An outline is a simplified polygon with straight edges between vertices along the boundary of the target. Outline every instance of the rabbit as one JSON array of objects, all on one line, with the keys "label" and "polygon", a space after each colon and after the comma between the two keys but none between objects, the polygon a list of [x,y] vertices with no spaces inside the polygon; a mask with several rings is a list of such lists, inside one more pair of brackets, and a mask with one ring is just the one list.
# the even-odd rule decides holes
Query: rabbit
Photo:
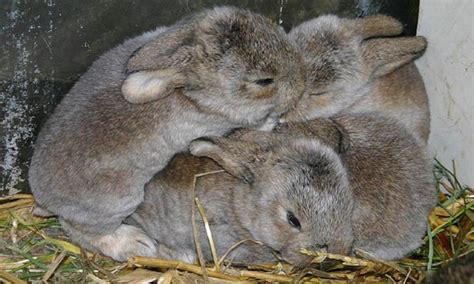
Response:
[{"label": "rabbit", "polygon": [[[360,249],[379,259],[388,260],[394,260],[399,259],[421,246],[423,237],[426,232],[427,224],[427,217],[436,204],[437,198],[431,164],[427,154],[426,147],[408,130],[396,119],[376,112],[370,113],[360,113],[340,114],[328,120],[333,122],[340,132],[347,134],[340,156],[344,166],[348,173],[349,181],[354,200],[354,209],[352,214],[354,238],[353,250]],[[274,130],[276,134],[294,137],[311,137],[332,141],[327,135],[335,135],[320,128],[325,124],[320,118],[311,121],[282,124]]]},{"label": "rabbit", "polygon": [[403,26],[400,22],[388,16],[380,15],[357,19],[346,19],[331,15],[327,15],[310,20],[295,27],[289,32],[290,39],[294,40],[303,56],[307,69],[306,91],[297,108],[286,114],[282,121],[301,121],[321,117],[330,117],[342,112],[380,112],[400,120],[407,129],[411,131],[420,142],[426,144],[430,130],[430,115],[427,95],[423,81],[413,61],[424,53],[427,43],[424,37],[394,37],[402,32]]},{"label": "rabbit", "polygon": [[[436,203],[436,194],[430,164],[426,157],[425,148],[395,119],[376,113],[342,114],[332,118],[320,118],[305,122],[285,123],[276,127],[272,133],[250,130],[235,131],[229,138],[208,137],[199,139],[191,143],[190,150],[193,155],[211,158],[223,168],[203,159],[193,158],[184,154],[176,156],[167,167],[147,184],[145,201],[131,217],[150,236],[159,243],[158,256],[191,261],[195,259],[190,223],[192,195],[192,181],[195,174],[225,169],[225,173],[201,177],[196,185],[196,195],[201,199],[211,219],[211,229],[218,250],[221,254],[234,243],[246,239],[254,239],[262,242],[275,251],[280,253],[282,258],[296,264],[306,263],[306,258],[297,252],[299,248],[325,249],[334,253],[353,253],[358,249],[366,252],[376,258],[387,260],[399,259],[420,246],[426,229],[427,216]],[[249,245],[232,255],[238,261],[265,262],[271,260],[271,254],[260,247]],[[293,204],[286,207],[289,224],[271,226],[267,224],[279,224],[285,220],[285,210],[279,212],[281,204]],[[300,224],[301,231],[294,230],[291,224]],[[308,233],[312,237],[300,238],[300,233]],[[261,201],[275,199],[279,201]]]},{"label": "rabbit", "polygon": [[[236,139],[232,136],[224,138],[213,137],[197,139],[190,144],[191,153],[199,157],[184,153],[176,155],[165,169],[158,173],[145,187],[145,200],[126,222],[143,228],[145,232],[157,242],[157,257],[175,259],[191,263],[195,262],[197,257],[194,245],[191,218],[193,195],[193,181],[196,174],[224,169],[228,171],[199,177],[194,191],[206,212],[217,252],[221,256],[233,245],[244,240],[254,240],[263,242],[263,246],[247,241],[228,254],[233,262],[250,263],[267,262],[282,259],[301,265],[308,262],[308,258],[298,252],[300,248],[322,251],[327,250],[342,253],[350,252],[353,240],[350,218],[353,200],[345,171],[337,154],[332,148],[312,139],[300,138],[290,142],[274,139],[262,140]],[[202,228],[201,218],[197,216],[200,240],[205,260],[212,260],[206,235]],[[258,139],[263,138],[260,130]]]},{"label": "rabbit", "polygon": [[139,228],[121,223],[143,200],[145,184],[164,167],[175,153],[186,150],[190,140],[207,135],[222,135],[237,127],[268,128],[301,97],[304,89],[304,71],[300,55],[283,30],[266,18],[246,10],[230,7],[217,7],[194,14],[167,28],[161,28],[129,40],[101,56],[79,80],[65,97],[41,130],[37,140],[29,171],[29,182],[40,211],[58,215],[61,224],[72,240],[89,250],[98,251],[121,262],[133,255],[151,256],[156,254],[155,242]]}]

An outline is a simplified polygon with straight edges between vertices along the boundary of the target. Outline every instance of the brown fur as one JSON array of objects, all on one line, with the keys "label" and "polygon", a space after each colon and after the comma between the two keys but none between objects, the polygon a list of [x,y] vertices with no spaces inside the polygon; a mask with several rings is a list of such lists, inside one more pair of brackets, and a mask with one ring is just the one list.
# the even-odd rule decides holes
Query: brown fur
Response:
[{"label": "brown fur", "polygon": [[307,86],[305,94],[294,111],[290,112],[284,117],[284,121],[301,121],[318,117],[329,117],[342,112],[371,112],[376,111],[400,120],[409,131],[420,141],[426,144],[429,132],[429,111],[428,100],[421,76],[413,63],[415,59],[422,55],[426,47],[426,40],[422,37],[385,37],[401,34],[403,24],[390,17],[379,15],[360,19],[346,19],[333,16],[323,16],[301,24],[290,31],[289,35],[300,48],[307,66]]},{"label": "brown fur", "polygon": [[379,111],[385,114],[398,119],[422,142],[426,145],[430,131],[430,114],[429,110],[428,99],[422,78],[415,64],[410,63],[387,75],[381,77],[373,81],[374,86],[370,93],[359,101],[349,108],[349,112],[374,111]]}]

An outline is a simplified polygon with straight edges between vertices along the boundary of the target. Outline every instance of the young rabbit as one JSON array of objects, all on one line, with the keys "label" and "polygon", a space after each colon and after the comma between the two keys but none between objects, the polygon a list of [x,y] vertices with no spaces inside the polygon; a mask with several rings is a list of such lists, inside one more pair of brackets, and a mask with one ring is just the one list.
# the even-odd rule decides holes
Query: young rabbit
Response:
[{"label": "young rabbit", "polygon": [[291,30],[289,35],[299,47],[307,67],[307,88],[305,94],[295,110],[287,114],[285,121],[300,121],[320,117],[329,117],[341,112],[366,112],[377,111],[393,117],[402,122],[424,145],[428,139],[430,115],[427,96],[422,79],[412,60],[422,55],[426,47],[426,40],[422,37],[387,37],[401,34],[403,25],[391,17],[379,15],[358,19],[346,19],[335,16],[323,16],[303,23]]},{"label": "young rabbit", "polygon": [[[352,214],[352,224],[354,235],[354,249],[361,249],[380,259],[390,260],[399,259],[420,246],[427,227],[427,217],[434,206],[437,200],[430,160],[427,157],[426,150],[409,131],[394,118],[386,117],[376,113],[360,113],[339,115],[330,120],[341,132],[347,134],[340,156],[348,175],[350,186],[354,199],[354,210]],[[324,129],[326,123],[321,118],[306,122],[282,124],[274,131],[280,135],[290,135],[295,138],[310,137],[331,141],[329,136],[334,135]],[[334,136],[333,141],[337,141]]]},{"label": "young rabbit", "polygon": [[136,227],[122,224],[122,220],[131,214],[143,200],[145,183],[156,173],[163,168],[174,154],[186,149],[190,141],[204,135],[221,135],[236,127],[259,127],[275,120],[298,100],[304,89],[304,77],[299,56],[281,28],[259,15],[237,8],[221,7],[203,11],[189,17],[166,29],[160,29],[129,40],[100,57],[67,94],[39,134],[29,172],[29,182],[39,207],[59,216],[62,226],[73,240],[88,249],[97,250],[117,260],[125,260],[132,255],[156,255],[155,243]]},{"label": "young rabbit", "polygon": [[[365,113],[339,116],[333,119],[318,119],[301,123],[282,124],[275,129],[275,133],[267,133],[245,130],[235,133],[229,138],[217,138],[199,139],[191,144],[191,154],[212,158],[228,172],[201,177],[196,184],[196,194],[202,201],[210,218],[211,228],[218,250],[221,254],[235,242],[246,239],[253,239],[261,241],[277,252],[285,259],[295,263],[305,262],[305,258],[297,252],[299,248],[326,249],[330,252],[343,253],[357,249],[365,251],[377,258],[389,260],[401,258],[421,245],[426,228],[427,216],[437,201],[429,163],[425,156],[424,149],[409,132],[395,120],[377,114]],[[159,243],[158,256],[183,259],[189,261],[195,259],[190,222],[193,176],[198,173],[213,171],[220,168],[206,160],[178,154],[167,168],[153,178],[146,188],[145,201],[131,217],[153,238]],[[266,261],[272,260],[270,254],[259,247],[248,245],[235,252],[234,256],[237,260]],[[202,241],[206,253],[205,234],[201,233]],[[340,167],[337,151],[342,162]],[[349,187],[345,186],[347,175]]]},{"label": "young rabbit", "polygon": [[[197,179],[195,192],[206,211],[218,254],[222,256],[231,246],[242,240],[259,240],[267,246],[261,246],[251,242],[244,242],[228,256],[234,261],[250,263],[275,261],[274,253],[293,263],[303,264],[308,259],[298,252],[300,248],[347,253],[351,248],[353,239],[351,226],[352,198],[345,171],[337,154],[330,148],[317,141],[303,138],[289,142],[272,140],[268,142],[215,137],[193,141],[190,147],[195,155],[211,157],[229,172],[204,176]],[[148,235],[157,241],[157,257],[178,259],[189,262],[196,260],[191,221],[191,210],[193,199],[193,175],[223,169],[210,159],[194,157],[188,154],[179,154],[146,185],[145,200],[131,217],[129,222],[140,225]],[[205,231],[200,231],[200,241],[206,260],[212,260]],[[203,226],[199,216],[198,227],[202,230]]]}]

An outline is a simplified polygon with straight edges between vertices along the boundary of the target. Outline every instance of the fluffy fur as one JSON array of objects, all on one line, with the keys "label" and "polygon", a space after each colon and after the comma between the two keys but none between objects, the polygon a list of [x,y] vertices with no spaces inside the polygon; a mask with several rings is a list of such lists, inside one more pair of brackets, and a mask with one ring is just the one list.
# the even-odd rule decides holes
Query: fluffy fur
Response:
[{"label": "fluffy fur", "polygon": [[306,91],[297,108],[285,116],[284,121],[301,121],[321,117],[329,117],[342,112],[370,112],[377,111],[397,119],[421,142],[426,143],[430,127],[429,122],[430,116],[427,96],[422,79],[413,61],[424,53],[427,44],[423,37],[392,37],[401,34],[403,27],[401,23],[390,17],[379,15],[358,19],[347,19],[334,16],[322,16],[301,24],[290,31],[289,36],[296,42],[303,56],[307,70]]},{"label": "fluffy fur", "polygon": [[[227,172],[199,178],[196,188],[196,194],[201,200],[211,220],[211,227],[218,250],[221,254],[235,242],[247,239],[262,241],[283,258],[295,263],[303,263],[306,259],[298,252],[299,248],[326,249],[331,252],[346,253],[360,248],[378,258],[389,260],[401,258],[421,245],[426,228],[427,217],[436,202],[436,197],[430,165],[423,148],[409,132],[395,120],[376,114],[341,115],[333,119],[318,119],[306,122],[282,124],[275,129],[275,133],[266,133],[244,130],[236,132],[229,138],[209,138],[191,143],[191,154],[213,158]],[[190,221],[190,210],[192,199],[192,182],[195,174],[221,169],[208,159],[178,155],[165,170],[155,176],[147,186],[145,201],[132,217],[150,236],[156,240],[166,253],[158,251],[158,256],[191,260],[195,258]],[[237,261],[268,261],[272,259],[270,252],[259,246],[248,244],[239,248],[233,255]],[[301,231],[290,226],[285,214],[289,210],[301,221]],[[205,234],[201,233],[203,247],[205,252],[207,247]]]},{"label": "fluffy fur", "polygon": [[31,189],[40,207],[58,215],[63,226],[72,239],[86,248],[99,251],[118,260],[126,260],[129,255],[155,255],[154,243],[137,228],[124,227],[122,220],[131,214],[143,200],[145,183],[156,173],[163,168],[174,154],[186,149],[191,140],[206,135],[221,135],[236,127],[259,127],[275,120],[297,102],[303,91],[304,79],[299,56],[283,31],[264,17],[236,8],[220,7],[195,14],[168,28],[161,28],[128,41],[106,53],[94,63],[65,97],[39,134],[30,168],[29,179]]},{"label": "fluffy fur", "polygon": [[305,137],[329,141],[337,141],[340,135],[331,138],[336,132],[320,131],[332,124],[338,129],[343,128],[346,135],[346,143],[338,143],[346,145],[340,155],[341,159],[348,173],[350,186],[354,199],[354,210],[352,214],[352,223],[354,235],[354,249],[361,249],[380,259],[392,260],[401,258],[418,247],[422,244],[422,238],[426,231],[427,216],[436,204],[436,194],[430,161],[427,156],[425,147],[402,125],[395,119],[374,113],[338,115],[332,119],[320,119],[298,123],[284,124],[274,130],[281,135],[290,135],[294,137]]},{"label": "fluffy fur", "polygon": [[[298,252],[300,248],[308,248],[314,250],[328,250],[341,253],[349,253],[353,239],[350,217],[352,209],[352,196],[349,189],[345,171],[336,153],[328,147],[316,141],[302,138],[289,142],[263,139],[266,135],[257,131],[257,137],[219,138],[200,139],[191,143],[191,152],[196,155],[212,157],[218,164],[207,158],[199,158],[184,154],[177,155],[163,171],[157,174],[147,186],[145,200],[131,217],[131,222],[139,225],[154,239],[158,242],[158,257],[195,261],[196,257],[191,226],[192,187],[195,174],[221,169],[220,165],[229,172],[204,176],[198,179],[196,186],[195,193],[206,210],[218,253],[222,255],[234,244],[243,240],[259,240],[267,246],[261,246],[251,242],[244,243],[230,254],[230,258],[237,262],[268,262],[276,259],[273,254],[291,262],[301,264],[308,260]],[[211,260],[206,235],[202,230],[200,240],[206,259]],[[292,214],[299,220],[300,228],[290,225],[288,214]],[[198,220],[198,227],[202,229],[202,223]]]}]

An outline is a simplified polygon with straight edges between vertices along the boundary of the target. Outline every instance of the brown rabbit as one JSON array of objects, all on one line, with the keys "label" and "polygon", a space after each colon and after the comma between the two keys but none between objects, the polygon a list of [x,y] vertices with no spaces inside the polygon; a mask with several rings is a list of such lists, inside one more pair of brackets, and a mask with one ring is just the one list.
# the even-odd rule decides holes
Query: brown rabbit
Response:
[{"label": "brown rabbit", "polygon": [[[422,147],[410,133],[396,120],[373,113],[339,115],[333,119],[317,119],[307,122],[283,124],[277,127],[273,133],[244,130],[236,132],[228,138],[216,138],[199,139],[190,144],[193,155],[210,157],[228,172],[201,177],[196,186],[196,194],[202,201],[207,211],[218,250],[221,254],[234,243],[246,239],[260,240],[288,261],[300,264],[307,259],[298,252],[300,248],[323,249],[337,253],[348,253],[350,249],[361,249],[378,258],[390,260],[401,258],[421,245],[428,214],[437,201],[430,164]],[[155,176],[147,186],[145,200],[131,218],[159,243],[158,256],[182,259],[188,261],[194,260],[195,254],[192,239],[190,217],[193,176],[198,173],[214,171],[220,168],[206,160],[183,155],[175,156],[169,166]],[[248,244],[238,249],[233,256],[237,260],[259,262],[272,260],[271,250]],[[207,248],[205,234],[201,233],[203,246]],[[347,177],[350,183],[345,187]]]},{"label": "brown rabbit", "polygon": [[422,79],[413,61],[424,53],[427,41],[422,37],[387,37],[401,34],[403,25],[391,17],[379,15],[358,19],[347,19],[334,16],[322,16],[303,23],[291,30],[289,35],[299,47],[307,65],[307,88],[305,94],[295,110],[287,114],[283,121],[300,121],[320,117],[329,117],[341,112],[368,112],[377,111],[398,119],[422,142],[426,144],[430,127],[430,116],[427,96]]},{"label": "brown rabbit", "polygon": [[195,14],[166,29],[161,29],[132,39],[106,53],[94,63],[65,97],[39,134],[29,172],[29,182],[39,207],[59,216],[62,226],[73,240],[86,248],[99,251],[118,260],[125,260],[132,255],[155,255],[155,243],[137,227],[122,224],[122,220],[131,214],[143,200],[145,183],[164,167],[175,153],[185,150],[191,140],[206,135],[222,135],[237,127],[259,127],[273,122],[300,98],[304,87],[304,76],[299,55],[283,31],[268,19],[245,10],[227,7],[219,7]]}]

